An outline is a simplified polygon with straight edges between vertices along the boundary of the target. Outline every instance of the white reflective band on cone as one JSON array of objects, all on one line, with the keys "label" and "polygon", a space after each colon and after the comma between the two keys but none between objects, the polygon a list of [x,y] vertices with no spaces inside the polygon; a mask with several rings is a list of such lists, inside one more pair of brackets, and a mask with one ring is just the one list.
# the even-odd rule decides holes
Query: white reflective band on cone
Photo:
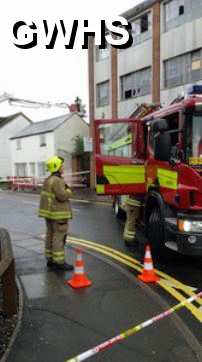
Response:
[{"label": "white reflective band on cone", "polygon": [[146,263],[148,262],[144,263],[144,268],[147,270],[153,270],[153,267],[152,263]]},{"label": "white reflective band on cone", "polygon": [[151,258],[151,254],[149,250],[146,250],[145,257],[146,258]]},{"label": "white reflective band on cone", "polygon": [[82,267],[75,267],[75,274],[84,274],[84,268]]}]

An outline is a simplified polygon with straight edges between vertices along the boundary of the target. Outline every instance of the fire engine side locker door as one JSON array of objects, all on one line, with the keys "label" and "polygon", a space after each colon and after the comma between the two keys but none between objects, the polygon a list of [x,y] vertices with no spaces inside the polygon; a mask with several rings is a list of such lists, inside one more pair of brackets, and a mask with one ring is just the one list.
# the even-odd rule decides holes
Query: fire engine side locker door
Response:
[{"label": "fire engine side locker door", "polygon": [[[134,152],[136,141],[134,135],[135,133],[136,121],[128,119],[126,120],[99,120],[95,121],[96,157],[95,155],[96,163],[96,190],[97,194],[104,195],[140,194],[145,192],[145,168],[143,162],[139,164],[132,159],[132,155]],[[114,134],[127,129],[130,131],[122,134],[118,139],[112,141]],[[104,145],[104,139],[110,139],[109,134],[111,131],[111,143],[107,142]],[[126,152],[130,153],[129,150],[132,152],[125,157]],[[112,133],[112,126],[116,132]],[[123,156],[114,154],[123,153]]]}]

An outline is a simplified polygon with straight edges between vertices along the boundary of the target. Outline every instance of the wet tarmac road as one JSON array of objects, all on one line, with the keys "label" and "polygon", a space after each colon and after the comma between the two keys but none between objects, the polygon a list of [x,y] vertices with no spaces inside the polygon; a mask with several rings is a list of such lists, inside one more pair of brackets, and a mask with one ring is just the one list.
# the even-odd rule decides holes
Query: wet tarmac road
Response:
[{"label": "wet tarmac road", "polygon": [[[76,237],[94,241],[121,251],[130,255],[143,262],[142,248],[141,246],[127,248],[122,239],[123,225],[123,221],[117,220],[110,206],[106,204],[102,205],[93,203],[83,203],[72,201],[74,217],[70,224],[70,233]],[[10,229],[19,233],[25,233],[19,237],[23,237],[27,234],[41,237],[44,233],[44,223],[42,219],[32,217],[37,215],[38,199],[38,195],[22,194],[9,194],[5,197],[1,192],[0,197],[6,200],[6,205],[0,205],[0,211],[3,206],[4,213],[1,212],[0,220],[0,224]],[[169,251],[169,256],[161,263],[155,264],[155,267],[171,275],[185,284],[202,291],[202,258],[196,258],[184,256]]]},{"label": "wet tarmac road", "polygon": [[[101,205],[73,202],[73,208],[75,216],[71,224],[70,233],[76,237],[94,241],[111,247],[133,256],[138,260],[141,260],[140,248],[133,248],[128,249],[124,244],[122,240],[122,231],[123,225],[114,216],[110,207],[106,205]],[[44,233],[44,222],[36,217],[37,212],[38,198],[37,196],[18,194],[7,194],[0,193],[0,225],[8,228],[15,237],[15,240],[23,241],[29,238],[30,242],[37,237],[41,237]],[[197,289],[198,291],[202,289],[202,280],[201,275],[202,267],[202,263],[200,259],[189,258],[173,254],[166,261],[154,266],[174,277],[178,280],[188,285]],[[201,327],[198,321],[189,313],[185,310],[178,312],[201,343],[202,339],[201,331]],[[172,305],[174,304],[174,299],[159,288],[155,288],[157,293]]]}]

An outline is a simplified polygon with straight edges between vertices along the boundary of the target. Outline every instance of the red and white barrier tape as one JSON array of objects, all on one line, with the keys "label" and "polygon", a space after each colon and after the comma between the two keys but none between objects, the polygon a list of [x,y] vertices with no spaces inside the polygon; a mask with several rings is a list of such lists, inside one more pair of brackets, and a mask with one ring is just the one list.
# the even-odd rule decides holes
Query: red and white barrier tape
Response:
[{"label": "red and white barrier tape", "polygon": [[[41,177],[27,176],[23,177],[17,176],[9,176],[5,181],[10,182],[13,184],[12,185],[18,188],[19,191],[20,187],[25,187],[25,186],[29,187],[33,187],[42,186],[45,179],[45,177]],[[72,187],[80,186],[85,185],[84,180],[85,177],[87,181],[87,177],[90,173],[90,171],[85,171],[77,172],[66,174],[63,176],[65,181],[66,182]],[[5,180],[0,180],[1,183],[1,181],[3,182]]]},{"label": "red and white barrier tape", "polygon": [[64,174],[64,178],[66,176],[72,176],[81,175],[90,174],[90,170],[86,170],[88,171],[82,171],[78,172],[68,173]]},{"label": "red and white barrier tape", "polygon": [[66,362],[78,362],[83,361],[104,350],[109,348],[115,344],[123,340],[145,328],[158,321],[170,315],[178,310],[187,304],[191,303],[202,296],[202,292],[199,293],[185,300],[173,307],[138,325],[133,327],[122,333],[100,344],[95,347],[84,352],[77,356],[70,359],[66,360]]}]

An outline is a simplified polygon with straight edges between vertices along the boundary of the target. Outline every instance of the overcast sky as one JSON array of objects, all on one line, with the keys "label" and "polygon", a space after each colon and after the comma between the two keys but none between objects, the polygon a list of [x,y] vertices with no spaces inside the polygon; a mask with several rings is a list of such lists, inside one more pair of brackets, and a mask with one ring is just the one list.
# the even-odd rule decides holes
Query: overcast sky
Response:
[{"label": "overcast sky", "polygon": [[[112,18],[126,11],[142,1],[140,0],[126,0],[122,1],[112,0],[103,0],[99,1],[93,0],[60,0],[56,1],[40,0],[34,0],[30,1],[26,0],[6,0],[1,8],[0,23],[1,44],[0,89],[0,95],[5,92],[9,93],[14,97],[46,102],[63,102],[72,103],[77,95],[87,104],[88,102],[88,81],[87,50],[81,50],[82,36],[82,31],[78,29],[78,36],[73,50],[65,50],[63,39],[59,34],[56,42],[55,49],[49,51],[45,47],[45,37],[42,25],[42,20],[46,20],[51,24],[61,19],[67,24],[67,30],[71,28],[71,23],[78,18],[80,27],[83,19],[88,19],[93,31],[100,23],[100,19]],[[20,20],[25,21],[28,25],[33,22],[37,25],[38,33],[38,45],[32,49],[26,50],[22,50],[14,46],[13,25]],[[59,108],[52,108],[49,110],[39,109],[35,110],[31,109],[11,106],[6,102],[0,104],[0,117],[17,112],[22,111],[35,121],[46,119],[57,115],[64,114],[66,110]],[[24,35],[19,32],[19,35]]]}]

